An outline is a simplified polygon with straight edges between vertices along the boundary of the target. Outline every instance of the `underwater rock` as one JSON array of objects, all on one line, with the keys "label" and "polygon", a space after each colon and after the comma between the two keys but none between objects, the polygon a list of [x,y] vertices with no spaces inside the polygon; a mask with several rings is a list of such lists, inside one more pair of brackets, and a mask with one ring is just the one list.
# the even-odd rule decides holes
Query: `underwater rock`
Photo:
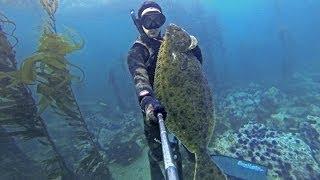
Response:
[{"label": "underwater rock", "polygon": [[316,116],[320,114],[320,107],[314,104],[311,104],[309,107],[308,113],[309,111],[310,113],[311,116]]},{"label": "underwater rock", "polygon": [[236,129],[234,130],[239,129],[242,125],[247,123],[250,119],[256,119],[256,114],[255,112],[257,109],[259,101],[254,95],[246,91],[243,91],[239,92],[235,91],[230,93],[225,97],[219,101],[218,109],[219,109],[218,113],[222,112],[224,117],[224,119],[228,119],[230,123],[231,128]]},{"label": "underwater rock", "polygon": [[272,118],[279,122],[284,121],[285,118],[289,118],[290,116],[284,112],[282,111],[280,111],[280,112],[276,114],[272,114],[271,117]]},{"label": "underwater rock", "polygon": [[104,147],[102,148],[106,148],[110,147],[109,141],[110,143],[114,137],[122,137],[120,141],[127,141],[133,138],[133,137],[137,137],[141,135],[143,135],[142,120],[141,114],[136,114],[136,112],[123,113],[122,115],[123,119],[117,119],[107,118],[102,115],[101,112],[95,112],[85,111],[84,110],[83,115],[85,118],[88,125],[89,130],[94,133],[94,135],[97,139],[99,143]]},{"label": "underwater rock", "polygon": [[315,124],[311,124],[307,122],[302,122],[299,129],[300,131],[300,135],[303,139],[309,146],[311,150],[312,154],[312,155],[319,164],[320,166],[320,123],[319,121]]},{"label": "underwater rock", "polygon": [[306,119],[310,121],[308,122],[315,120],[311,118],[316,117],[308,115],[308,108],[306,107],[298,107],[294,105],[283,105],[283,107],[277,109],[276,113],[271,115],[268,119],[266,124],[274,129],[282,131],[291,132],[298,132],[300,122],[306,121]]},{"label": "underwater rock", "polygon": [[307,119],[311,121],[316,121],[320,122],[320,117],[316,116],[307,115]]},{"label": "underwater rock", "polygon": [[176,25],[170,24],[166,30],[164,41],[161,45],[156,68],[155,77],[155,94],[164,105],[168,113],[166,124],[168,128],[181,142],[189,151],[195,154],[196,160],[194,179],[198,180],[215,179],[225,179],[225,177],[219,168],[210,159],[207,149],[207,145],[210,140],[214,126],[215,121],[214,116],[212,95],[207,81],[202,71],[201,65],[199,61],[188,49],[192,44],[192,38],[182,29]]},{"label": "underwater rock", "polygon": [[287,109],[287,113],[295,117],[305,117],[308,113],[309,112],[308,107],[304,106],[303,107],[299,106],[288,106]]},{"label": "underwater rock", "polygon": [[256,84],[251,83],[248,88],[236,88],[230,91],[226,94],[221,96],[218,100],[218,112],[224,119],[228,119],[228,123],[230,123],[230,127],[235,130],[237,130],[242,126],[253,120],[262,123],[266,122],[269,116],[273,113],[279,108],[283,106],[287,103],[287,98],[278,88],[272,87],[266,90],[262,87]]},{"label": "underwater rock", "polygon": [[284,110],[281,108],[280,108],[278,113],[276,114],[272,114],[270,118],[269,117],[266,124],[270,127],[276,130],[290,132],[294,132],[298,130],[300,118],[292,117],[292,115],[288,114],[287,114],[286,110]]},{"label": "underwater rock", "polygon": [[[269,176],[273,179],[283,178],[285,179],[289,177],[299,179],[300,174],[304,174],[304,178],[311,179],[315,177],[315,172],[320,172],[320,166],[312,155],[312,151],[308,145],[298,136],[291,133],[285,133],[267,128],[264,124],[248,123],[235,132],[229,131],[222,135],[216,138],[215,146],[210,149],[213,151],[217,151],[221,154],[254,162],[269,167]],[[306,168],[307,165],[313,168],[313,173],[308,172]]]},{"label": "underwater rock", "polygon": [[271,87],[265,92],[263,94],[261,98],[261,105],[264,110],[270,113],[274,112],[274,111],[282,105],[285,104],[284,102],[286,99],[285,95],[278,89],[275,87]]},{"label": "underwater rock", "polygon": [[110,160],[110,163],[115,163],[119,164],[123,166],[127,166],[134,162],[136,159],[142,155],[142,147],[140,147],[136,141],[132,140],[126,141],[122,141],[118,138],[116,137],[110,142],[108,150],[106,152]]}]

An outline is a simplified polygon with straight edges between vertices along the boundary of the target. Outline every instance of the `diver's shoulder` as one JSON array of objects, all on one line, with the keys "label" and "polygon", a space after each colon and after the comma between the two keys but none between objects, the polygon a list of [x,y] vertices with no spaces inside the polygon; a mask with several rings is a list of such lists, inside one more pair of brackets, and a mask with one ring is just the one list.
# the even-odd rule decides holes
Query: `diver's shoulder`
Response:
[{"label": "diver's shoulder", "polygon": [[145,42],[141,36],[142,35],[138,36],[134,42],[133,43],[131,48],[144,48],[148,49],[147,43]]},{"label": "diver's shoulder", "polygon": [[141,53],[148,54],[148,48],[147,44],[142,41],[141,38],[142,37],[137,37],[135,41],[133,42],[131,46],[129,54],[130,53],[139,54]]}]

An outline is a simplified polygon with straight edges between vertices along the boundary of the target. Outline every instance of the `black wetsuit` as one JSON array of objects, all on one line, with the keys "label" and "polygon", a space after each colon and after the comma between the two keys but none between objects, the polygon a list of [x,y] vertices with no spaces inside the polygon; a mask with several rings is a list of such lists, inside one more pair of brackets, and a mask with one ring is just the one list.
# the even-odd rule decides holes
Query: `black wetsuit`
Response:
[{"label": "black wetsuit", "polygon": [[[154,95],[153,91],[153,87],[155,71],[157,59],[158,54],[161,43],[163,39],[159,36],[158,38],[145,38],[139,37],[132,46],[128,54],[128,67],[131,74],[133,78],[139,101],[141,101],[141,97],[139,97],[139,93],[146,90],[152,94],[150,95]],[[144,117],[144,129],[149,148],[149,159],[151,171],[151,176],[152,180],[160,179],[164,179],[162,175],[159,167],[158,162],[162,161],[162,152],[160,140],[159,126],[155,123],[149,122]],[[173,152],[177,158],[177,164],[180,168],[178,168],[181,173],[181,160],[179,150],[178,143],[173,144]],[[197,46],[191,50],[198,60],[202,63],[202,56],[200,48]]]}]

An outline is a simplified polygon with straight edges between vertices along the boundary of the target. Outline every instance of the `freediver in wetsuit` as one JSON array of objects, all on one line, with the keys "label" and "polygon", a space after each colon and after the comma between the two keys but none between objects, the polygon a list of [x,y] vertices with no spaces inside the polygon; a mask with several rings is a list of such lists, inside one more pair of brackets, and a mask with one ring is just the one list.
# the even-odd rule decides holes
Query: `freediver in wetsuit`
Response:
[{"label": "freediver in wetsuit", "polygon": [[[144,131],[148,143],[149,149],[148,155],[149,159],[151,175],[151,180],[157,180],[164,179],[159,163],[163,160],[158,121],[156,117],[157,113],[162,113],[166,118],[166,113],[165,108],[154,95],[153,90],[154,76],[159,49],[163,39],[161,32],[161,28],[166,20],[161,7],[156,3],[152,1],[145,1],[138,10],[138,18],[134,21],[140,33],[140,35],[133,44],[128,54],[127,61],[129,70],[132,75],[138,97],[139,103],[141,107],[144,119]],[[179,150],[179,143],[176,141],[171,145],[178,169],[180,178],[182,178],[182,171],[181,156]],[[190,50],[202,64],[202,55],[199,46],[196,46]]]}]

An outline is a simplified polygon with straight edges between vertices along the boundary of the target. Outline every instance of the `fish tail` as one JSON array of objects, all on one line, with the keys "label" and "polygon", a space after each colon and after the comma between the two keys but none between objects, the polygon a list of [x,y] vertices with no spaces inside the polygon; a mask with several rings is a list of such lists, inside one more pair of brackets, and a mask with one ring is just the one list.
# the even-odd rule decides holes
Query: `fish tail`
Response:
[{"label": "fish tail", "polygon": [[206,152],[202,153],[197,153],[196,156],[196,163],[195,167],[194,180],[226,180],[226,176],[225,175],[220,169],[213,161],[210,155]]}]

